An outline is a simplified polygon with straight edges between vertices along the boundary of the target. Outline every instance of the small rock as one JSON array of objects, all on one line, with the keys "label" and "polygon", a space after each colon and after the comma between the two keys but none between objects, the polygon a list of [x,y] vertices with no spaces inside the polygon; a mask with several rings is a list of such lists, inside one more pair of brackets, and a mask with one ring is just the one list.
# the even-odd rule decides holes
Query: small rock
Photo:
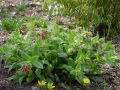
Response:
[{"label": "small rock", "polygon": [[40,90],[40,88],[36,86],[32,86],[32,89],[30,90]]}]

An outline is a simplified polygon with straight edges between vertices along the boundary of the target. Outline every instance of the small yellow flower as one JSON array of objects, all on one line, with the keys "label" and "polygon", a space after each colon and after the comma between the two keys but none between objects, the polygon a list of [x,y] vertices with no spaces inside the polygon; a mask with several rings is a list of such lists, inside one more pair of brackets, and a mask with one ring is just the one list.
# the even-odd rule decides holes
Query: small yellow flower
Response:
[{"label": "small yellow flower", "polygon": [[46,84],[46,83],[43,79],[42,81],[38,81],[38,85],[41,86],[45,86]]},{"label": "small yellow flower", "polygon": [[90,82],[89,78],[85,77],[83,79],[83,83],[86,84],[90,84]]},{"label": "small yellow flower", "polygon": [[53,86],[53,83],[48,83],[47,86],[48,89],[51,90],[56,86]]}]

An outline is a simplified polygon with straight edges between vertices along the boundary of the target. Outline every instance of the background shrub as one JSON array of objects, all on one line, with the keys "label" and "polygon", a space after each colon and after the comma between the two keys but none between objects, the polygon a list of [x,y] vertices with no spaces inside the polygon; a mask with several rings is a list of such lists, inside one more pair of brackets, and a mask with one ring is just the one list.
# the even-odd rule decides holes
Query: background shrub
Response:
[{"label": "background shrub", "polygon": [[[61,10],[62,11],[58,14],[67,15],[65,16],[75,17],[76,19],[76,23],[79,25],[87,28],[92,26],[95,27],[99,26],[100,23],[101,25],[101,23],[106,25],[110,28],[108,28],[108,34],[110,31],[110,34],[114,32],[114,33],[119,31],[120,27],[120,5],[119,7],[120,1],[118,0],[111,0],[107,1],[103,0],[50,0],[51,2],[52,3],[56,2],[56,7],[57,6],[57,4],[61,4],[62,8],[59,7],[57,8]],[[48,2],[46,1],[48,0],[44,0],[45,4]],[[52,6],[54,7],[50,9],[56,8],[51,4],[51,8]],[[50,2],[48,3],[49,5],[50,3]],[[52,10],[53,12],[55,11],[53,10]]]}]

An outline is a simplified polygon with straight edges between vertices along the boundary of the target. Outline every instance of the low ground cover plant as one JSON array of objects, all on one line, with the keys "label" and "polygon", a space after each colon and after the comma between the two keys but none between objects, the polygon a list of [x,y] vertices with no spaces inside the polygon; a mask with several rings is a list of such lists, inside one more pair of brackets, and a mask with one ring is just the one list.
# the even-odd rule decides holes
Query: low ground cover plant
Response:
[{"label": "low ground cover plant", "polygon": [[11,31],[13,31],[17,29],[18,28],[18,24],[16,20],[11,18],[6,18],[2,20],[1,23],[1,27],[6,30]]},{"label": "low ground cover plant", "polygon": [[16,6],[16,9],[19,11],[23,11],[27,10],[27,6],[23,5],[18,5],[20,6]]},{"label": "low ground cover plant", "polygon": [[60,27],[55,23],[49,25],[45,24],[40,24],[42,23],[36,21],[38,25],[42,25],[46,27],[40,28],[39,30],[31,29],[27,30],[26,34],[22,34],[20,29],[16,31],[13,31],[7,39],[6,43],[4,45],[0,46],[0,55],[4,58],[5,64],[8,69],[8,71],[14,70],[15,72],[14,76],[9,77],[9,79],[21,84],[23,82],[31,82],[34,80],[43,80],[49,82],[56,82],[54,83],[62,82],[70,84],[73,80],[81,84],[89,85],[91,82],[91,78],[88,76],[91,75],[101,74],[106,71],[100,66],[106,64],[115,65],[116,61],[118,60],[118,56],[115,52],[114,46],[109,41],[105,42],[103,38],[99,38],[98,36],[92,37],[92,36],[91,32],[85,31],[80,32],[79,30],[73,31],[64,30],[64,29]]},{"label": "low ground cover plant", "polygon": [[5,30],[11,31],[15,31],[19,30],[19,29],[24,31],[25,29],[25,31],[28,30],[28,31],[32,29],[32,30],[36,28],[41,27],[46,28],[47,27],[47,23],[45,22],[43,22],[45,21],[41,19],[34,16],[32,17],[24,17],[20,18],[22,17],[19,18],[19,17],[15,19],[16,18],[3,18],[5,19],[1,20],[1,24],[0,27],[1,27]]}]

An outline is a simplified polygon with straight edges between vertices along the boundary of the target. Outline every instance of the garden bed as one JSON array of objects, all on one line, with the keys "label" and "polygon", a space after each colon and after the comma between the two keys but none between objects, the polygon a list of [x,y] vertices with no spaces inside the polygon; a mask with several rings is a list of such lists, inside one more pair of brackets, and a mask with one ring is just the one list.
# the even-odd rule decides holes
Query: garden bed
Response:
[{"label": "garden bed", "polygon": [[[120,64],[118,61],[117,67],[112,67],[108,65],[105,65],[104,67],[107,71],[107,72],[101,75],[95,76],[93,77],[101,77],[107,82],[101,82],[100,80],[100,83],[92,82],[91,81],[91,85],[84,87],[86,86],[82,86],[77,83],[73,81],[72,85],[71,86],[72,90],[120,90]],[[36,81],[31,83],[22,83],[22,85],[16,84],[6,79],[14,73],[14,71],[9,73],[8,74],[8,70],[4,67],[4,62],[1,57],[0,68],[0,90],[42,90],[40,89],[35,85],[37,84]],[[8,13],[9,9],[9,5],[4,9],[6,9],[0,17],[2,19],[7,16],[10,15],[9,17],[18,18],[16,17],[27,16],[25,15],[31,16],[33,13],[34,9],[32,6],[32,10],[30,5],[30,7],[27,7],[31,10],[27,10],[29,11],[27,12],[16,11],[16,10],[17,9],[13,9],[11,10],[15,10],[15,11],[9,12]],[[7,37],[8,36],[10,32],[8,31],[0,30],[0,45],[3,45],[5,42],[5,37]],[[41,10],[37,10],[36,8],[36,12],[40,12],[36,15],[38,15],[38,17],[43,17],[44,19],[44,15],[47,15],[45,14],[44,14],[40,8],[39,9]],[[56,84],[55,89],[57,90],[61,90],[61,84]],[[117,51],[119,48],[120,47],[117,47]],[[14,8],[14,5],[11,7]],[[64,90],[63,87],[62,90]],[[7,9],[7,13],[6,11]],[[64,75],[63,76],[64,78]]]}]

